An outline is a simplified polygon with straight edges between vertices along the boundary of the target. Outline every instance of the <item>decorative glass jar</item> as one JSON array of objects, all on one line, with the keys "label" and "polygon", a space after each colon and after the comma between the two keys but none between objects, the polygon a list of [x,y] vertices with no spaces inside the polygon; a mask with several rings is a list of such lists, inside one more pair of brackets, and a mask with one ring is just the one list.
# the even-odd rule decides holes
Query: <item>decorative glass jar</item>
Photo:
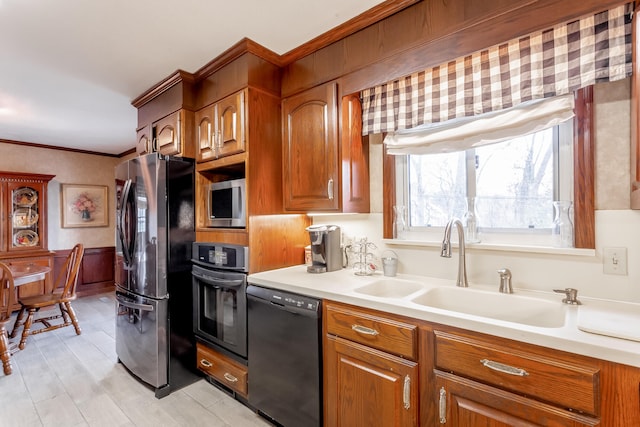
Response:
[{"label": "decorative glass jar", "polygon": [[475,197],[467,197],[467,210],[464,215],[463,219],[463,223],[465,226],[465,241],[468,243],[476,243],[480,242],[479,234],[478,229],[478,223],[479,223],[475,205]]},{"label": "decorative glass jar", "polygon": [[571,221],[573,203],[570,201],[555,201],[553,203],[555,214],[554,221],[552,227],[552,241],[554,246],[566,248],[574,247],[574,232],[572,220]]},{"label": "decorative glass jar", "polygon": [[393,239],[401,239],[405,237],[405,232],[407,231],[406,212],[406,207],[403,205],[397,205],[393,207],[394,211],[393,232]]}]

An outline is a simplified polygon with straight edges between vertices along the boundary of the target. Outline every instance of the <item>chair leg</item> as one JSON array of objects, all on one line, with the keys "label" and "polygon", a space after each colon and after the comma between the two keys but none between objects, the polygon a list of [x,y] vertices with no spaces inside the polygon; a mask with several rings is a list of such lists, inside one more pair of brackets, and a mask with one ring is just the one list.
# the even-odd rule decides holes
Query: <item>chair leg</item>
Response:
[{"label": "chair leg", "polygon": [[25,321],[24,327],[19,345],[19,349],[22,350],[24,349],[27,338],[29,336],[30,330],[33,320],[34,315],[36,311],[36,309],[30,309],[29,308],[27,317]]},{"label": "chair leg", "polygon": [[72,307],[70,302],[64,302],[65,306],[67,310],[66,310],[69,316],[70,317],[74,327],[77,335],[81,335],[81,329],[78,322],[75,312]]},{"label": "chair leg", "polygon": [[71,323],[65,303],[60,302],[62,303],[57,304],[59,305],[59,309],[62,317],[63,324],[66,326],[70,325]]},{"label": "chair leg", "polygon": [[25,307],[21,306],[20,310],[17,316],[16,320],[14,324],[11,332],[8,336],[11,338],[13,338],[16,336],[18,328],[20,327],[23,322],[22,321],[23,315],[24,317]]},{"label": "chair leg", "polygon": [[3,370],[5,375],[10,375],[12,372],[12,368],[10,358],[10,353],[8,340],[6,328],[0,326],[0,359],[2,360]]}]

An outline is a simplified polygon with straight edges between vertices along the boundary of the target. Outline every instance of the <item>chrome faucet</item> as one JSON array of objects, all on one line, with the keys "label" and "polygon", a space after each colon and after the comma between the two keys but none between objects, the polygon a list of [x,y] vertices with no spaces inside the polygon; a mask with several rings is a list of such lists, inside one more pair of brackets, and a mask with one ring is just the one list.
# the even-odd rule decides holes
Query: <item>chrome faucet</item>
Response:
[{"label": "chrome faucet", "polygon": [[462,222],[457,218],[452,218],[447,224],[445,228],[444,237],[441,248],[441,257],[451,258],[451,228],[455,225],[457,230],[459,243],[458,242],[459,250],[459,258],[458,271],[456,283],[456,286],[463,287],[468,287],[468,284],[466,272],[466,264],[465,249],[464,232]]},{"label": "chrome faucet", "polygon": [[512,276],[510,271],[508,268],[498,269],[497,271],[500,276],[500,282],[499,293],[505,293],[509,294],[513,293],[512,283],[511,280]]}]

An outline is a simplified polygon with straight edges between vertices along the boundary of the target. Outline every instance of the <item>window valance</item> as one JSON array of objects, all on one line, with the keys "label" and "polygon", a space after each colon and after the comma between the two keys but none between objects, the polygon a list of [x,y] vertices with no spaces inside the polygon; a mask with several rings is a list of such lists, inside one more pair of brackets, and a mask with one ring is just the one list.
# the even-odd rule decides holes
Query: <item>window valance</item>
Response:
[{"label": "window valance", "polygon": [[418,126],[510,108],[526,101],[563,95],[598,82],[613,81],[632,75],[632,18],[633,4],[629,3],[603,12],[522,37],[379,86],[364,90],[360,94],[363,105],[363,135],[409,129]]}]

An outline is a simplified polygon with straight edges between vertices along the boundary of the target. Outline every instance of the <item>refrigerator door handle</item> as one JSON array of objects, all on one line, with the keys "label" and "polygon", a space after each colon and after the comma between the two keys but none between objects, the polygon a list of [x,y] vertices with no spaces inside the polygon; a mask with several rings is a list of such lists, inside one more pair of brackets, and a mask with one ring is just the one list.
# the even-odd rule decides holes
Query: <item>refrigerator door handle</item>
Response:
[{"label": "refrigerator door handle", "polygon": [[131,179],[128,179],[125,184],[122,196],[122,208],[120,214],[119,235],[121,240],[125,262],[128,266],[132,266],[133,262],[133,252],[135,244],[135,219],[127,223],[126,219],[131,213],[135,211],[130,200],[133,188],[133,183]]},{"label": "refrigerator door handle", "polygon": [[119,216],[117,219],[117,234],[121,244],[124,260],[127,265],[131,262],[128,255],[128,250],[125,239],[124,230],[125,225],[124,220],[125,213],[127,200],[127,195],[130,187],[131,181],[130,179],[127,179],[124,184],[122,192],[120,196],[121,197],[120,204]]}]

